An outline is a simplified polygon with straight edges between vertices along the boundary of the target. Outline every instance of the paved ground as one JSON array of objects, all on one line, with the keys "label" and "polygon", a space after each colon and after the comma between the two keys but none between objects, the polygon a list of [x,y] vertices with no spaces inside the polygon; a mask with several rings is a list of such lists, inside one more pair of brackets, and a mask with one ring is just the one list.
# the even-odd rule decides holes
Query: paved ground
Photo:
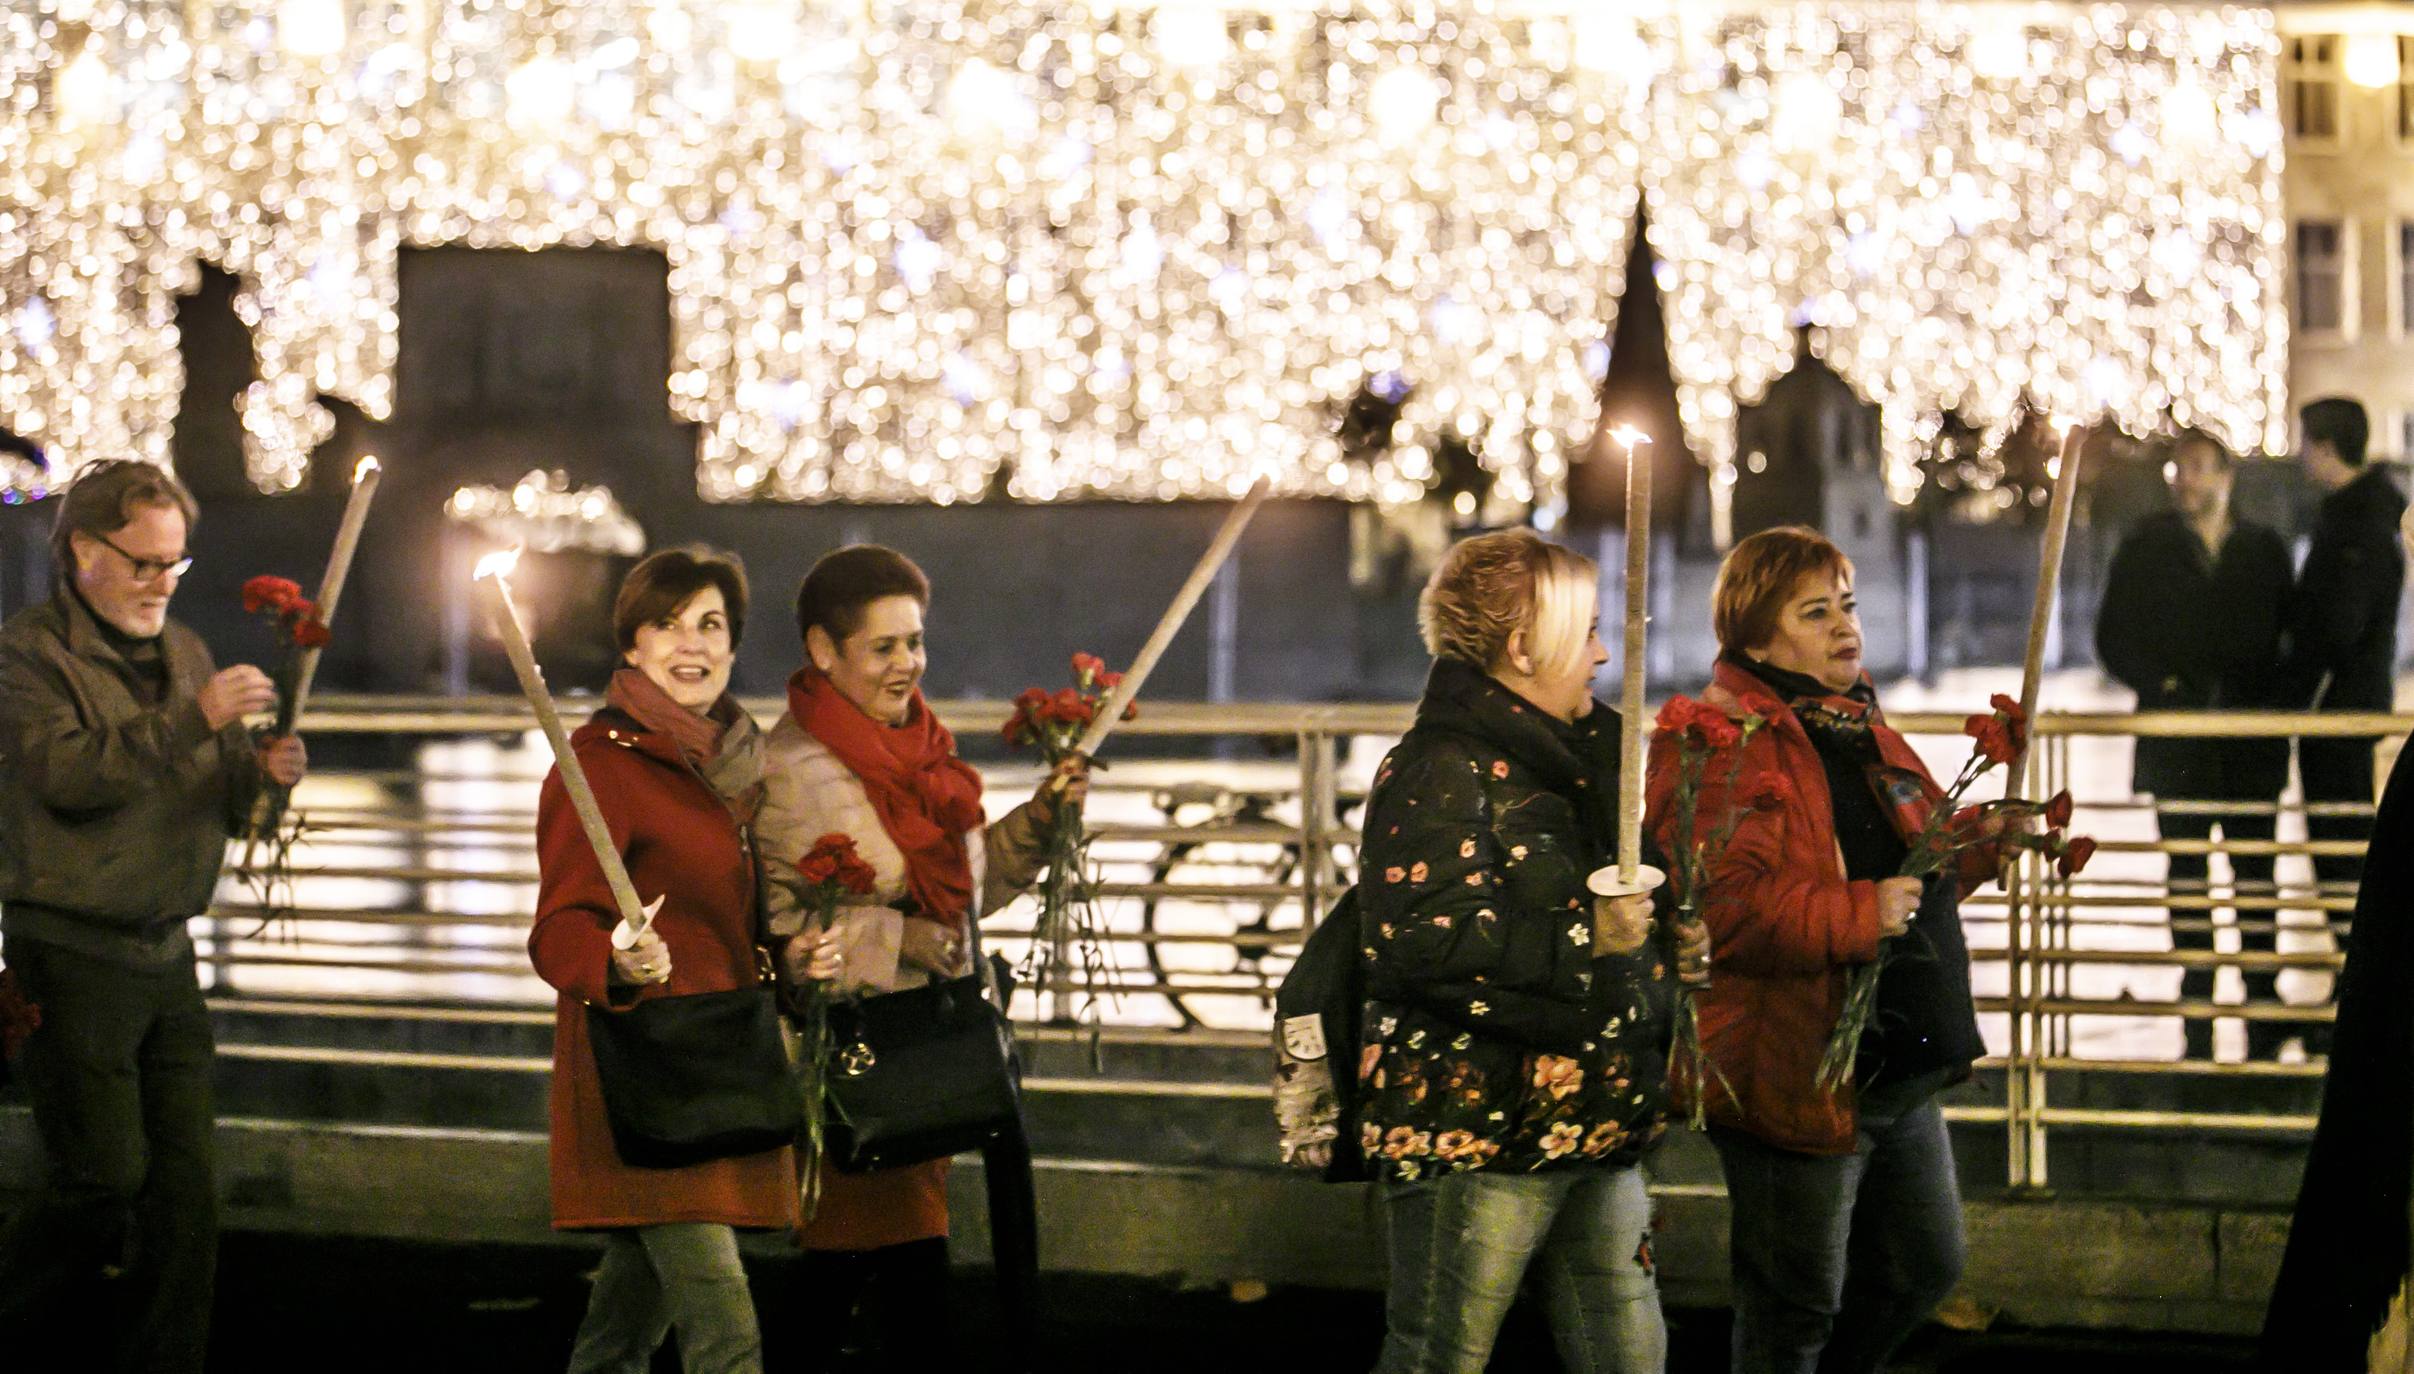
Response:
[{"label": "paved ground", "polygon": [[[236,1234],[224,1241],[213,1370],[268,1374],[286,1370],[520,1372],[560,1370],[583,1304],[590,1252],[574,1247],[445,1246]],[[1223,1289],[1185,1290],[1176,1284],[1062,1277],[1049,1283],[1046,1313],[1050,1371],[1228,1371],[1354,1374],[1371,1364],[1380,1324],[1380,1300],[1373,1294],[1284,1289],[1244,1303]],[[2244,1343],[2151,1336],[2039,1332],[1956,1333],[1938,1329],[1921,1336],[1897,1367],[1909,1371],[2159,1374],[2247,1368]],[[784,1317],[798,1276],[780,1257],[750,1259],[771,1370],[799,1374],[817,1369],[811,1334]],[[1673,1374],[1723,1370],[1727,1319],[1722,1311],[1673,1313]],[[1519,1311],[1491,1367],[1520,1374],[1552,1374],[1558,1367],[1534,1313]],[[955,1286],[953,1326],[968,1349],[977,1350],[991,1309],[987,1287],[976,1274]],[[34,1374],[100,1367],[85,1353],[54,1363],[6,1361],[8,1368]],[[656,1370],[677,1368],[666,1352]]]}]

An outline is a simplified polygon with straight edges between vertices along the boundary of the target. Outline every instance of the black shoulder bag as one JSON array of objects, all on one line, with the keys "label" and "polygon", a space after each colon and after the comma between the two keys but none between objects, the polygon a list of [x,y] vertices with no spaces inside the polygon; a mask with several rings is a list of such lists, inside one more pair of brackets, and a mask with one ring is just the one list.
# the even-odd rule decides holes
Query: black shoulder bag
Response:
[{"label": "black shoulder bag", "polygon": [[981,1149],[1020,1130],[1019,1076],[1006,1009],[1013,985],[1004,960],[981,951],[978,921],[967,915],[966,931],[974,972],[920,987],[829,1005],[833,1052],[825,1089],[830,1107],[824,1131],[826,1156],[841,1172],[858,1173],[910,1165]]},{"label": "black shoulder bag", "polygon": [[805,1098],[787,1049],[767,952],[759,882],[754,912],[757,980],[753,986],[717,992],[643,999],[623,1012],[591,1006],[586,1010],[589,1037],[616,1152],[634,1167],[673,1168],[769,1151],[790,1143],[802,1129]]}]

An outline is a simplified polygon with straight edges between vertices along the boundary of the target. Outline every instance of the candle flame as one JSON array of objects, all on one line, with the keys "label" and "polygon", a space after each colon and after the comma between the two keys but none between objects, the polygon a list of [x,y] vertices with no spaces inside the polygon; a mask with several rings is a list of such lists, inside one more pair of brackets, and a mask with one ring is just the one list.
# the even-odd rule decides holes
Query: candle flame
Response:
[{"label": "candle flame", "polygon": [[1608,437],[1621,445],[1630,453],[1638,445],[1649,445],[1652,441],[1648,434],[1629,424],[1622,423],[1608,431]]},{"label": "candle flame", "polygon": [[508,577],[515,567],[521,553],[521,548],[515,547],[507,550],[499,550],[482,557],[476,566],[474,578],[494,577],[499,580]]},{"label": "candle flame", "polygon": [[381,465],[375,455],[364,455],[356,465],[352,481],[357,485],[365,479],[381,470]]}]

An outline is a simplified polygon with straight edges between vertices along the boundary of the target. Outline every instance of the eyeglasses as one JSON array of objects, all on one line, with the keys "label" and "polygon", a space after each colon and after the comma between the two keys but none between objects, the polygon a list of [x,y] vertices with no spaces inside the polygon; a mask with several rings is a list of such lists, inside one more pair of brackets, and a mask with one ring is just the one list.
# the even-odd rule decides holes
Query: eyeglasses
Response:
[{"label": "eyeglasses", "polygon": [[138,557],[128,552],[106,536],[87,531],[92,537],[126,560],[131,566],[133,580],[139,583],[153,582],[164,575],[182,576],[193,564],[193,556],[186,554],[172,560],[161,560]]}]

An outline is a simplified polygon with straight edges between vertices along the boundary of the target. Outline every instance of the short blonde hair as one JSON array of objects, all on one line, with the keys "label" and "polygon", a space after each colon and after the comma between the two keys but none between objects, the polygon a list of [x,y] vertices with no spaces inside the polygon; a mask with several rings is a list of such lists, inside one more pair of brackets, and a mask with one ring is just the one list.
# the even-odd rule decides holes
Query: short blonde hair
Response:
[{"label": "short blonde hair", "polygon": [[1424,647],[1437,658],[1454,658],[1490,672],[1501,661],[1512,635],[1522,629],[1538,670],[1563,668],[1587,651],[1598,594],[1597,568],[1593,560],[1546,541],[1528,530],[1517,529],[1475,536],[1450,548],[1419,599],[1418,620]]},{"label": "short blonde hair", "polygon": [[1809,527],[1795,525],[1766,529],[1735,544],[1719,568],[1712,595],[1713,630],[1722,650],[1744,654],[1768,643],[1775,633],[1787,598],[1807,575],[1840,576],[1849,584],[1855,575],[1851,559],[1823,535]]}]

